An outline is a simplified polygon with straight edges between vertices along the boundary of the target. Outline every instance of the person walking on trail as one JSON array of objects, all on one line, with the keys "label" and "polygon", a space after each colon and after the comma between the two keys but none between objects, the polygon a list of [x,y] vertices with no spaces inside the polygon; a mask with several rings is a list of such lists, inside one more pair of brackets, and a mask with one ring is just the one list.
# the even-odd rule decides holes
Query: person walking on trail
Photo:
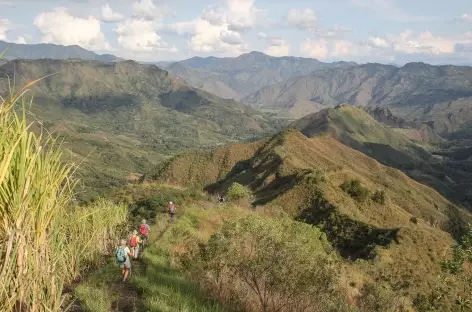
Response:
[{"label": "person walking on trail", "polygon": [[116,253],[116,258],[121,269],[122,281],[123,282],[125,282],[128,277],[130,273],[131,266],[131,262],[130,258],[132,254],[128,246],[127,245],[127,240],[123,239],[120,242],[120,246],[117,248]]},{"label": "person walking on trail", "polygon": [[176,206],[174,202],[170,201],[168,207],[168,212],[170,215],[170,222],[173,222],[177,207]]},{"label": "person walking on trail", "polygon": [[150,230],[150,226],[147,224],[145,219],[143,219],[141,223],[139,228],[139,232],[141,235],[141,240],[143,245],[143,247],[146,242],[147,244],[148,237]]},{"label": "person walking on trail", "polygon": [[131,248],[132,256],[133,254],[133,259],[138,259],[139,247],[139,245],[141,241],[140,237],[138,235],[138,231],[136,230],[134,230],[130,238],[130,242],[129,244]]}]

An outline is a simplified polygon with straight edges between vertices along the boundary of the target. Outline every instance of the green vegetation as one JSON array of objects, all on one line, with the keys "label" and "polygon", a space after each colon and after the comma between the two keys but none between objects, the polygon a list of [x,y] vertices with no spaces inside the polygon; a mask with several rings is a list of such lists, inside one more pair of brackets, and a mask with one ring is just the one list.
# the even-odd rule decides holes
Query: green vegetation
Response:
[{"label": "green vegetation", "polygon": [[375,202],[379,204],[384,205],[386,201],[386,194],[384,190],[378,190],[372,195],[371,199]]},{"label": "green vegetation", "polygon": [[[32,134],[26,120],[24,92],[37,81],[32,81],[16,94],[9,90],[9,96],[0,102],[0,276],[2,286],[0,290],[0,311],[58,311],[62,303],[62,293],[64,286],[78,277],[85,271],[97,265],[102,257],[120,232],[116,229],[127,219],[127,207],[101,200],[90,206],[81,208],[72,206],[71,201],[76,180],[72,176],[74,165],[62,163],[60,146],[53,137]],[[22,104],[21,113],[17,113],[15,105]]]},{"label": "green vegetation", "polygon": [[250,189],[240,184],[235,182],[229,188],[227,194],[228,199],[231,200],[237,200],[246,199],[250,197],[251,193]]},{"label": "green vegetation", "polygon": [[369,196],[370,192],[367,188],[363,187],[358,179],[357,179],[346,181],[340,186],[342,190],[348,194],[357,201],[362,202],[366,201]]},{"label": "green vegetation", "polygon": [[194,280],[221,302],[228,302],[247,311],[319,311],[346,311],[346,305],[335,288],[336,274],[339,270],[339,264],[334,256],[329,255],[330,246],[320,230],[309,225],[288,220],[272,220],[254,216],[227,221],[219,232],[211,236],[207,244],[199,247],[198,251],[191,251],[191,255],[184,260],[184,266]]},{"label": "green vegetation", "polygon": [[442,263],[445,271],[451,274],[458,274],[463,272],[464,263],[468,261],[468,262],[472,264],[472,226],[469,225],[469,228],[466,234],[464,234],[458,244],[453,247],[452,258],[451,260],[446,260]]},{"label": "green vegetation", "polygon": [[[14,60],[0,67],[0,75],[15,73],[16,81],[19,85],[43,76],[54,74],[32,87],[35,92],[35,104],[30,109],[31,120],[38,120],[44,124],[43,130],[52,133],[64,141],[63,148],[68,151],[63,157],[64,161],[79,163],[78,173],[82,177],[76,193],[80,201],[87,201],[106,190],[124,186],[127,181],[138,180],[142,174],[149,172],[155,165],[174,155],[190,149],[205,149],[219,145],[258,138],[280,128],[281,122],[271,120],[263,113],[231,100],[225,100],[187,85],[183,81],[173,78],[165,71],[150,65],[143,65],[130,61],[112,63],[78,60]],[[6,93],[8,89],[6,81],[0,80],[0,95]],[[31,129],[39,133],[40,127],[35,127]]]},{"label": "green vegetation", "polygon": [[[466,140],[454,141],[445,141],[440,138],[436,141],[437,145],[426,146],[415,143],[404,134],[399,132],[388,126],[377,121],[362,109],[347,105],[341,105],[334,108],[328,108],[302,118],[294,122],[289,126],[301,131],[305,136],[312,137],[326,133],[342,143],[371,157],[383,164],[402,170],[411,178],[434,188],[444,196],[453,201],[466,205],[472,205],[469,189],[472,181],[470,162],[468,158],[471,151],[470,147],[471,143]],[[386,112],[386,116],[376,118],[391,118],[386,121],[403,124],[408,122],[398,120]],[[418,128],[413,130],[420,132],[426,126],[419,123]],[[441,155],[442,160],[432,154]]]},{"label": "green vegetation", "polygon": [[[80,307],[86,311],[95,312],[112,311],[116,308],[142,311],[161,312],[181,311],[210,312],[221,312],[226,311],[223,306],[214,301],[209,299],[198,285],[186,279],[184,273],[179,269],[177,255],[185,245],[201,240],[208,235],[206,231],[213,231],[214,225],[206,222],[218,215],[215,210],[205,211],[194,206],[192,196],[187,196],[187,191],[154,184],[152,188],[167,199],[179,194],[186,203],[185,211],[179,210],[178,219],[169,229],[167,219],[159,213],[160,207],[155,210],[157,214],[156,222],[151,229],[151,245],[145,250],[143,259],[132,264],[130,279],[128,285],[120,284],[119,271],[115,259],[111,258],[107,265],[90,275],[79,285],[75,288],[74,293]],[[230,215],[236,213],[234,209],[223,209],[221,213]],[[143,194],[148,191],[138,187],[137,192]]]}]

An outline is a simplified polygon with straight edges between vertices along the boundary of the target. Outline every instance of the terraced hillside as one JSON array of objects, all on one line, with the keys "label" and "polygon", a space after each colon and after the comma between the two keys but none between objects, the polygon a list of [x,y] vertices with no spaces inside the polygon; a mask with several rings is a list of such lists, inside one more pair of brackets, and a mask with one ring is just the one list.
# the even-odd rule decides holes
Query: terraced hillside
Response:
[{"label": "terraced hillside", "polygon": [[[65,147],[70,150],[70,156],[77,162],[84,162],[83,177],[88,190],[120,185],[127,177],[134,178],[147,171],[168,156],[186,149],[206,147],[247,140],[264,135],[277,127],[260,112],[232,100],[225,100],[190,86],[180,79],[171,77],[168,72],[151,65],[140,65],[132,61],[115,63],[75,60],[47,60],[18,60],[9,62],[0,67],[0,75],[15,76],[16,85],[23,85],[32,80],[51,75],[31,87],[34,94],[34,104],[30,109],[32,113],[31,118],[40,121],[48,131],[58,134],[64,138]],[[0,84],[0,94],[4,95],[8,93],[7,79],[1,79]]]}]

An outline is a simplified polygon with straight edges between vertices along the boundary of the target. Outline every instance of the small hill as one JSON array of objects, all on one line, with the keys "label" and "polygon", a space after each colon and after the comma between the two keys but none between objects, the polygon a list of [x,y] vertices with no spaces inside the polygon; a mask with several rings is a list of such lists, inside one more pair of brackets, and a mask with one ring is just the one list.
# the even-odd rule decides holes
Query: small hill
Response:
[{"label": "small hill", "polygon": [[[411,294],[428,289],[437,283],[436,277],[440,270],[439,262],[452,240],[451,235],[456,236],[470,216],[456,207],[434,190],[411,179],[400,171],[383,165],[371,158],[346,146],[326,135],[309,138],[296,131],[286,131],[269,139],[249,144],[238,144],[201,153],[193,152],[176,157],[155,169],[148,179],[185,186],[202,187],[211,192],[225,192],[235,181],[246,186],[253,192],[252,204],[258,209],[264,209],[275,215],[284,215],[322,226],[330,241],[344,257],[351,259],[364,259],[369,261],[369,271],[372,277],[385,279],[392,285],[401,285],[402,292]],[[360,182],[360,189],[370,194],[382,189],[386,201],[382,204],[370,199],[369,195],[362,200],[342,190],[341,186],[354,180]]]},{"label": "small hill", "polygon": [[55,59],[73,59],[94,60],[106,62],[115,62],[124,60],[111,54],[104,54],[100,55],[76,45],[71,46],[67,46],[52,44],[19,44],[6,42],[0,40],[0,51],[6,50],[3,58],[7,60],[20,59],[42,59],[46,58]]},{"label": "small hill", "polygon": [[[323,133],[327,133],[334,138],[352,148],[358,150],[384,164],[404,171],[407,175],[421,183],[431,186],[450,199],[470,206],[472,205],[472,198],[466,188],[471,185],[472,179],[467,161],[454,156],[460,152],[448,153],[444,148],[432,147],[424,148],[408,138],[416,132],[419,136],[426,131],[428,127],[417,129],[406,128],[394,129],[377,121],[362,109],[347,105],[341,105],[335,108],[329,108],[304,117],[288,126],[298,130],[310,138]],[[431,138],[435,138],[434,134],[429,133]],[[446,150],[451,150],[445,144]],[[402,123],[404,126],[409,123]]]},{"label": "small hill", "polygon": [[277,83],[292,78],[309,74],[315,70],[322,68],[332,67],[336,68],[341,67],[348,67],[356,63],[343,62],[331,63],[324,63],[315,59],[295,57],[272,57],[260,52],[249,52],[236,57],[227,57],[223,58],[211,57],[203,58],[199,57],[195,57],[175,63],[168,64],[162,63],[159,64],[172,73],[181,77],[187,80],[196,86],[224,98],[230,97],[239,100],[243,97],[256,91],[266,86]]},{"label": "small hill", "polygon": [[[65,147],[71,150],[70,156],[78,162],[86,161],[83,167],[88,169],[83,176],[87,185],[92,189],[99,189],[122,184],[128,176],[145,172],[167,157],[185,149],[200,148],[247,140],[262,136],[276,129],[275,125],[262,113],[232,100],[225,100],[189,85],[181,79],[172,77],[169,73],[153,65],[141,65],[132,61],[109,63],[95,61],[42,59],[44,60],[14,60],[0,67],[0,73],[3,77],[15,75],[17,85],[23,85],[32,80],[50,75],[32,87],[35,99],[31,108],[32,118],[41,122],[47,130],[65,138]],[[4,95],[8,93],[7,81],[3,78],[0,82],[0,94]]]}]

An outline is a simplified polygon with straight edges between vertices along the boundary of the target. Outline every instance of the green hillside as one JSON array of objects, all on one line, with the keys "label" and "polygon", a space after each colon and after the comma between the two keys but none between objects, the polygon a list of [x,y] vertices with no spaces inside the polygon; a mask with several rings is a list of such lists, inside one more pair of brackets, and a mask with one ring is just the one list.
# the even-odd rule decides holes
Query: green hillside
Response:
[{"label": "green hillside", "polygon": [[[321,227],[330,242],[340,255],[352,261],[353,269],[363,276],[378,281],[383,280],[412,300],[418,295],[425,294],[440,283],[437,279],[443,254],[452,243],[452,237],[459,237],[470,215],[456,207],[434,190],[412,180],[398,170],[386,167],[361,153],[349,148],[328,136],[317,136],[311,139],[298,132],[288,131],[268,139],[250,144],[235,145],[206,152],[192,152],[174,158],[165,164],[157,167],[149,179],[161,183],[168,183],[190,187],[203,187],[210,193],[226,193],[234,182],[248,187],[252,195],[249,201],[256,210],[271,216],[295,218]],[[348,280],[353,277],[343,272]]]},{"label": "green hillside", "polygon": [[[187,149],[202,148],[252,139],[272,131],[278,127],[262,113],[232,100],[225,100],[189,86],[183,81],[152,65],[140,65],[134,62],[104,63],[93,61],[69,60],[16,60],[0,66],[0,75],[14,77],[17,85],[23,85],[32,80],[50,75],[32,87],[34,98],[30,118],[40,121],[48,131],[55,133],[64,139],[64,146],[71,151],[65,155],[78,163],[84,163],[80,172],[88,192],[120,185],[128,178],[135,179],[167,157]],[[5,95],[8,90],[6,78],[0,82],[0,92]]]},{"label": "green hillside", "polygon": [[472,205],[472,195],[467,189],[467,185],[471,186],[472,177],[467,166],[467,161],[446,157],[447,153],[438,153],[438,146],[422,146],[408,139],[406,135],[411,135],[411,128],[395,129],[378,122],[362,109],[347,105],[342,105],[335,108],[325,109],[317,113],[306,116],[292,123],[289,127],[297,129],[310,138],[326,132],[344,144],[360,151],[386,165],[400,169],[417,181],[431,186],[450,199],[468,205]]}]

